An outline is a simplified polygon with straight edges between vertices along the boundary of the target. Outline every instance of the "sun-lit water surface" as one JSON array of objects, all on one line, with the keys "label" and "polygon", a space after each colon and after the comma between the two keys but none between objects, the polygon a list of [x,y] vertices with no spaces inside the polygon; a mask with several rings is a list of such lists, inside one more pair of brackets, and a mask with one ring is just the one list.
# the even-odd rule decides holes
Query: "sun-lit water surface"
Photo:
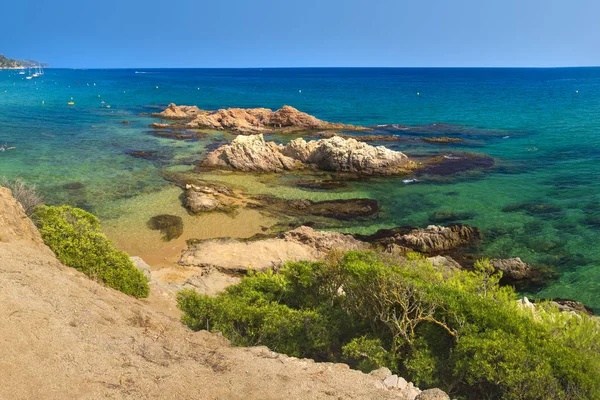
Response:
[{"label": "sun-lit water surface", "polygon": [[[537,296],[574,298],[600,310],[600,252],[598,248],[600,214],[600,68],[579,68],[575,69],[290,69],[216,70],[138,70],[76,70],[48,69],[43,77],[29,81],[12,71],[0,71],[0,141],[17,148],[0,154],[0,176],[19,177],[38,185],[50,204],[66,203],[91,210],[102,218],[113,237],[136,231],[142,237],[159,234],[144,231],[147,215],[186,211],[164,199],[177,199],[172,184],[162,178],[162,171],[191,169],[215,143],[211,135],[196,141],[180,141],[152,136],[148,114],[169,103],[192,104],[209,109],[224,107],[280,107],[286,103],[323,119],[363,125],[395,124],[416,125],[436,123],[453,124],[407,131],[389,131],[407,139],[383,144],[413,156],[464,151],[484,153],[495,158],[495,166],[488,171],[458,176],[424,177],[418,185],[405,185],[401,177],[348,182],[348,188],[332,192],[303,190],[287,184],[284,177],[205,176],[248,188],[251,193],[273,193],[281,197],[319,199],[369,197],[379,200],[383,210],[377,219],[367,222],[340,225],[339,229],[349,232],[371,232],[379,228],[403,225],[427,226],[434,211],[449,210],[469,217],[462,221],[485,230],[484,254],[495,257],[518,256],[531,263],[546,264],[561,271],[560,279],[540,291]],[[447,135],[463,138],[462,144],[438,145],[423,143],[419,137]],[[155,160],[138,159],[127,154],[133,150],[154,151]],[[509,212],[511,206],[523,203],[545,206]],[[79,190],[64,188],[71,183],[84,184]],[[210,228],[197,234],[208,235]]]}]

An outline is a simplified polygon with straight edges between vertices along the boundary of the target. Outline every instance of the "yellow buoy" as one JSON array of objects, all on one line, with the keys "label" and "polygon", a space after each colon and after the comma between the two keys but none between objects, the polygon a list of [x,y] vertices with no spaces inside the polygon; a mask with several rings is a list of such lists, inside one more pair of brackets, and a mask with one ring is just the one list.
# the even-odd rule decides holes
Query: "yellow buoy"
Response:
[{"label": "yellow buoy", "polygon": [[45,103],[44,99],[43,101],[42,99],[42,105],[46,104]]},{"label": "yellow buoy", "polygon": [[158,89],[160,87],[157,86],[154,88]]}]

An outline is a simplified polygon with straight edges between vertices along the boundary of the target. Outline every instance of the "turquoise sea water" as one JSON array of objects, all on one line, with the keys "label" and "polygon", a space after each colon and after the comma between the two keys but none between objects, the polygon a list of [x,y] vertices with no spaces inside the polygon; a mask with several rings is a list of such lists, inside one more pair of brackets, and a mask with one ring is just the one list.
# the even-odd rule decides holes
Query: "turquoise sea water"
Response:
[{"label": "turquoise sea water", "polygon": [[[424,176],[418,185],[405,185],[399,177],[351,183],[351,190],[380,200],[383,213],[371,223],[339,227],[351,232],[371,232],[379,228],[403,225],[427,225],[433,212],[449,210],[464,216],[463,222],[484,229],[483,251],[491,257],[520,257],[529,262],[547,265],[559,271],[561,277],[535,295],[546,297],[569,297],[600,310],[600,123],[600,68],[570,68],[562,69],[306,69],[192,70],[87,70],[50,69],[39,79],[26,80],[14,71],[0,71],[0,140],[18,148],[0,154],[0,176],[19,177],[38,185],[50,203],[66,203],[90,209],[105,219],[118,218],[111,203],[156,191],[169,184],[160,175],[162,169],[196,163],[214,143],[211,137],[195,141],[178,141],[149,135],[151,118],[141,115],[171,102],[196,105],[208,109],[227,107],[278,107],[287,104],[326,120],[365,125],[401,124],[420,128],[378,129],[407,139],[383,144],[416,156],[431,154],[460,155],[463,151],[483,153],[495,158],[495,166],[482,172],[445,176]],[[461,144],[436,145],[419,142],[418,137],[451,136],[463,139]],[[132,150],[156,151],[157,160],[143,160],[126,154]],[[70,190],[62,186],[74,182],[84,183],[84,189]],[[306,197],[322,195],[306,191]],[[75,105],[66,104],[72,97]]]}]

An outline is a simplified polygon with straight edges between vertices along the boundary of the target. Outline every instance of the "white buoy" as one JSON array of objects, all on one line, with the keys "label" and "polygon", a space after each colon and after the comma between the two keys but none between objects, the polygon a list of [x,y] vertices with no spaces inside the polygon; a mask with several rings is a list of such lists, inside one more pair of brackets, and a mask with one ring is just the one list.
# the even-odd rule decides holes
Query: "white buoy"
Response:
[{"label": "white buoy", "polygon": [[420,96],[420,92],[417,92],[416,95],[419,96]]},{"label": "white buoy", "polygon": [[579,93],[578,89],[577,91],[576,89],[575,93]]},{"label": "white buoy", "polygon": [[302,93],[302,90],[299,90],[299,93]]}]

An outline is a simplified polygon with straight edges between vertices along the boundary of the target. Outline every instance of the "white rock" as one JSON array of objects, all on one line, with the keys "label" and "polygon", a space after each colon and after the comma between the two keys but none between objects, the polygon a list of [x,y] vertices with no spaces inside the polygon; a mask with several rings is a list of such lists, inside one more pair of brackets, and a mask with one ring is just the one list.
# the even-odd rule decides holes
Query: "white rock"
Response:
[{"label": "white rock", "polygon": [[394,374],[388,377],[383,381],[384,385],[385,385],[390,388],[396,388],[398,383],[398,376]]},{"label": "white rock", "polygon": [[399,377],[398,379],[397,386],[398,389],[403,390],[407,388],[408,384],[408,383],[403,377]]}]

